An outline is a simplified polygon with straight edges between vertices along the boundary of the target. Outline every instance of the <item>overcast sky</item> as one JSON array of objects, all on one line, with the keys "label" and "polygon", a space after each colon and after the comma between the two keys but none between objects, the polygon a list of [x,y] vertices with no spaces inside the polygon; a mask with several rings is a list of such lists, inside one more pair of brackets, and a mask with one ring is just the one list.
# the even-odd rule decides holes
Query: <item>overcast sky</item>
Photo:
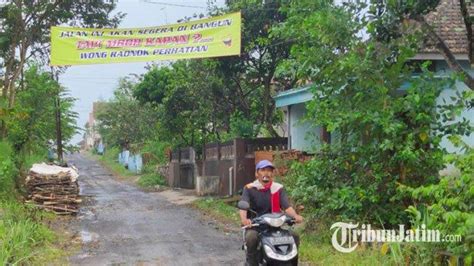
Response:
[{"label": "overcast sky", "polygon": [[[118,79],[131,73],[140,74],[147,72],[144,67],[148,64],[147,63],[133,63],[71,66],[59,79],[61,83],[70,91],[70,94],[78,99],[73,110],[79,113],[78,126],[83,127],[88,120],[88,116],[92,109],[92,102],[100,100],[108,100],[113,95],[113,91],[118,84]],[[125,28],[153,26],[176,23],[178,19],[191,16],[195,13],[206,13],[207,0],[130,0],[118,0],[117,4],[116,11],[126,13],[126,17],[122,21],[120,27]],[[75,144],[82,139],[82,132],[73,138],[72,143]],[[225,0],[217,0],[217,6],[224,6]]]}]

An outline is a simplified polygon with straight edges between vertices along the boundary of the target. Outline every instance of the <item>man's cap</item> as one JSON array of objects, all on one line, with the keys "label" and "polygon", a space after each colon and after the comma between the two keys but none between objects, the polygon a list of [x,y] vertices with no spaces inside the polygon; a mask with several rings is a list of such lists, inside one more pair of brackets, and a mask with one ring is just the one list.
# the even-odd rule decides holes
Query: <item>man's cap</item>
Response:
[{"label": "man's cap", "polygon": [[256,166],[256,170],[258,170],[266,167],[270,167],[274,169],[275,169],[275,168],[272,163],[268,160],[262,160],[258,162]]}]

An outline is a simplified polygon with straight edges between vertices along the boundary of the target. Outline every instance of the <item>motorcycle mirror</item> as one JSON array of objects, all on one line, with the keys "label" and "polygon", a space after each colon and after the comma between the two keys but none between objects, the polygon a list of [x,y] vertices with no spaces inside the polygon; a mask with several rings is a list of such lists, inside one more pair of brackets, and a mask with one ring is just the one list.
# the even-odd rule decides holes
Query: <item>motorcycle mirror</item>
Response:
[{"label": "motorcycle mirror", "polygon": [[237,205],[238,208],[242,210],[246,210],[250,209],[250,206],[248,202],[244,201],[239,201]]}]

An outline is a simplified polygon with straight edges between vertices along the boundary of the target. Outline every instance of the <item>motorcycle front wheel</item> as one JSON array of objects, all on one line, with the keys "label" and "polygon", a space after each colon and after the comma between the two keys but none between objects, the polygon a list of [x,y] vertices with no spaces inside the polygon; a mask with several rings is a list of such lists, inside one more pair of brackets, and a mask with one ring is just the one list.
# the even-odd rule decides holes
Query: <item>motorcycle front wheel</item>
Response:
[{"label": "motorcycle front wheel", "polygon": [[282,262],[278,261],[270,261],[266,263],[259,265],[266,266],[297,266],[298,264],[298,256],[296,256],[296,257],[289,261]]}]

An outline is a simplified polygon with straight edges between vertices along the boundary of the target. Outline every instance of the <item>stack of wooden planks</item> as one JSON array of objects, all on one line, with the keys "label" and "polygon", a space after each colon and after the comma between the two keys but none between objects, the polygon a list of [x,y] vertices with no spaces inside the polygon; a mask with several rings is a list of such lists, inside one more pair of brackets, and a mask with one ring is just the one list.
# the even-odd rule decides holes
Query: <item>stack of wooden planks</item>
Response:
[{"label": "stack of wooden planks", "polygon": [[55,165],[50,165],[43,163],[41,164],[34,164],[30,170],[25,182],[28,194],[29,201],[40,207],[58,214],[76,214],[79,208],[78,204],[82,202],[79,196],[79,188],[77,180],[78,176],[78,171],[73,167],[62,167]]}]

